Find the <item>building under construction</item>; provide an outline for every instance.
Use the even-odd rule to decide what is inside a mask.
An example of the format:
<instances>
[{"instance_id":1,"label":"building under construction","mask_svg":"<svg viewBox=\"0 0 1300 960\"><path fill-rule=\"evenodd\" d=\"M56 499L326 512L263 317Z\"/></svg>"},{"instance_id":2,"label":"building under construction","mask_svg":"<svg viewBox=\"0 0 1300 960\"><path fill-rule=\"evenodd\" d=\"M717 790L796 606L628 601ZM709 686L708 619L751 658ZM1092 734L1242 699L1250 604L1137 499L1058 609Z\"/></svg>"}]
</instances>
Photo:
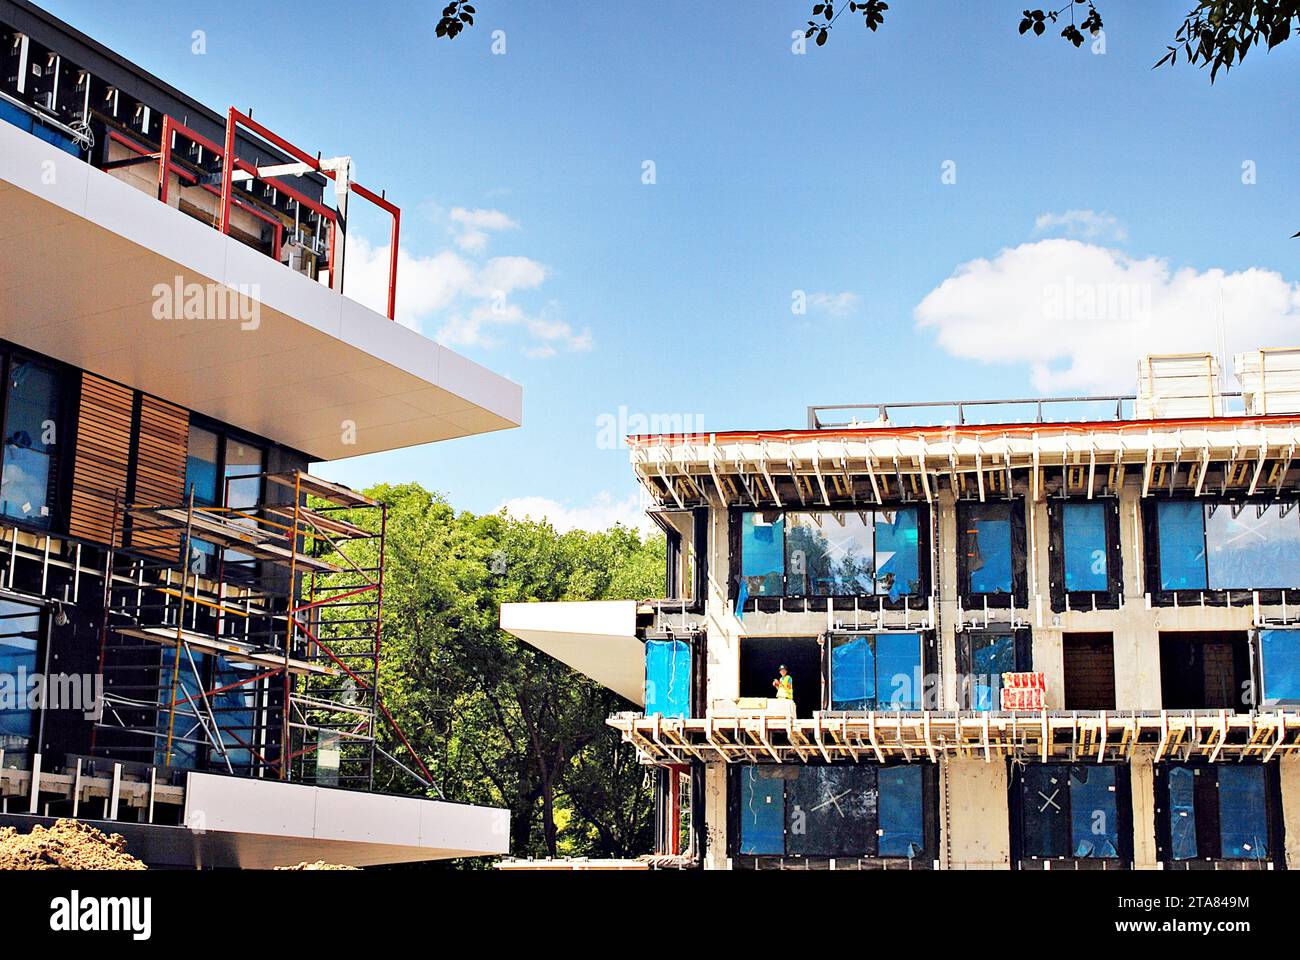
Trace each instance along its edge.
<instances>
[{"instance_id":1,"label":"building under construction","mask_svg":"<svg viewBox=\"0 0 1300 960\"><path fill-rule=\"evenodd\" d=\"M320 859L356 865L506 852L507 812L439 801L433 779L384 706L377 668L382 647L386 521L384 504L310 474L312 463L514 427L522 421L520 388L395 322L400 210L383 194L357 181L352 162L295 145L243 110L216 113L25 0L0 0L0 361L4 367L0 563L0 825L25 826L55 816L107 821L146 862L165 865L266 866ZM343 296L349 206L372 205L392 222L385 316Z\"/></svg>"},{"instance_id":2,"label":"building under construction","mask_svg":"<svg viewBox=\"0 0 1300 960\"><path fill-rule=\"evenodd\" d=\"M502 627L620 694L637 708L608 719L657 775L660 863L760 869L1285 869L1300 861L1300 350L1262 350L1235 357L1236 391L1212 355L1154 357L1141 364L1135 396L812 407L804 429L629 438L632 466L668 539L668 599L640 602L505 605Z\"/></svg>"}]
</instances>

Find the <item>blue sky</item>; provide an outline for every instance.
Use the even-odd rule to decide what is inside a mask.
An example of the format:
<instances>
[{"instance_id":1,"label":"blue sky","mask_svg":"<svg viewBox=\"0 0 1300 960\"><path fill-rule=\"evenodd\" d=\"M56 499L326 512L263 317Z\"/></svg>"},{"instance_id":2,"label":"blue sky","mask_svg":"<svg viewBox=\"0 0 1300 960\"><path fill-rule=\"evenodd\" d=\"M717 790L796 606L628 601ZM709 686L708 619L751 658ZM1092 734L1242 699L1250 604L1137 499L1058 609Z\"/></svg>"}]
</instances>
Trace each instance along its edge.
<instances>
[{"instance_id":1,"label":"blue sky","mask_svg":"<svg viewBox=\"0 0 1300 960\"><path fill-rule=\"evenodd\" d=\"M1300 342L1299 240L1288 239L1300 226L1300 41L1254 55L1212 86L1199 68L1152 69L1189 3L1104 0L1105 53L1017 35L1017 2L897 2L877 35L845 16L828 46L794 54L790 32L808 17L806 0L581 4L480 0L478 24L453 43L433 37L441 2L317 3L310 9L237 0L200 9L131 1L45 0L50 10L215 108L253 106L259 119L310 148L354 156L360 180L403 206L403 320L524 385L526 426L519 430L331 464L320 472L352 484L416 480L475 512L514 502L567 526L635 516L635 489L625 450L600 444L600 417L679 414L707 430L802 426L807 404L1133 390L1135 357L1148 348L1217 350L1214 316L1223 305L1229 350ZM1044 309L1048 289L1133 293L1126 316ZM357 295L368 296L367 260L383 260L384 227L379 218L360 224L372 248L355 259ZM192 53L194 30L204 30L205 55ZM505 53L493 53L495 30L504 31Z\"/></svg>"}]
</instances>

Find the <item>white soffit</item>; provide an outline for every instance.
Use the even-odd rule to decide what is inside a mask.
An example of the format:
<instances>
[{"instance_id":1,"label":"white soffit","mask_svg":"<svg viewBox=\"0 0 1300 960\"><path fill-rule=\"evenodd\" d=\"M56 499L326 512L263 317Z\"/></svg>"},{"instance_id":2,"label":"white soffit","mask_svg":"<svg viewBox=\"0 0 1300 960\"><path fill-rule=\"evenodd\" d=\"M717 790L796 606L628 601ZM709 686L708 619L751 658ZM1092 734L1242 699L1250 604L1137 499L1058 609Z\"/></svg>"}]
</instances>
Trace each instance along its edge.
<instances>
[{"instance_id":1,"label":"white soffit","mask_svg":"<svg viewBox=\"0 0 1300 960\"><path fill-rule=\"evenodd\" d=\"M507 603L501 605L500 624L502 629L594 680L638 706L644 706L644 645L636 636L636 600L541 603Z\"/></svg>"},{"instance_id":2,"label":"white soffit","mask_svg":"<svg viewBox=\"0 0 1300 960\"><path fill-rule=\"evenodd\" d=\"M0 338L173 402L326 461L514 427L523 422L520 386L286 267L8 123L0 126ZM232 288L250 295L244 309L257 308L257 319L155 319L156 285L174 286L180 283Z\"/></svg>"},{"instance_id":3,"label":"white soffit","mask_svg":"<svg viewBox=\"0 0 1300 960\"><path fill-rule=\"evenodd\" d=\"M186 784L185 823L191 830L224 835L235 843L240 867L262 868L318 859L357 865L507 854L509 841L509 812L503 809L315 786L190 772Z\"/></svg>"}]
</instances>

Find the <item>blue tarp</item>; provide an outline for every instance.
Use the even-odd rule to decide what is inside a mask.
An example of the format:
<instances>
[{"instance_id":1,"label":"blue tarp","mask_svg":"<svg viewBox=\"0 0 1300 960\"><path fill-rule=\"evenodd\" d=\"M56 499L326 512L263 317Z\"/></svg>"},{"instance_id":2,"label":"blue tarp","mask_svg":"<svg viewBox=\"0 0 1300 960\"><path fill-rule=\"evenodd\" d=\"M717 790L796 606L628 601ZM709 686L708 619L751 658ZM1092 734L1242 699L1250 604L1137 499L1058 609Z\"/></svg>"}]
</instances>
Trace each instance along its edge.
<instances>
[{"instance_id":1,"label":"blue tarp","mask_svg":"<svg viewBox=\"0 0 1300 960\"><path fill-rule=\"evenodd\" d=\"M973 675L970 680L971 703L973 710L1000 710L1001 674L1016 670L1014 637L1010 635L973 637L972 661Z\"/></svg>"},{"instance_id":2,"label":"blue tarp","mask_svg":"<svg viewBox=\"0 0 1300 960\"><path fill-rule=\"evenodd\" d=\"M895 510L891 521L887 513L876 513L875 536L876 594L888 594L890 600L918 593L920 588L917 513L915 509Z\"/></svg>"},{"instance_id":3,"label":"blue tarp","mask_svg":"<svg viewBox=\"0 0 1300 960\"><path fill-rule=\"evenodd\" d=\"M874 708L876 695L875 676L875 657L869 638L864 635L848 638L837 638L833 641L831 653L831 708L835 710L866 710Z\"/></svg>"},{"instance_id":4,"label":"blue tarp","mask_svg":"<svg viewBox=\"0 0 1300 960\"><path fill-rule=\"evenodd\" d=\"M975 594L1008 594L1013 591L1012 532L1009 506L1002 504L989 504L971 508L975 512L969 524L973 535L968 545L968 568L969 592Z\"/></svg>"},{"instance_id":5,"label":"blue tarp","mask_svg":"<svg viewBox=\"0 0 1300 960\"><path fill-rule=\"evenodd\" d=\"M1259 639L1263 678L1263 706L1300 703L1300 630L1289 629L1283 630L1260 630Z\"/></svg>"},{"instance_id":6,"label":"blue tarp","mask_svg":"<svg viewBox=\"0 0 1300 960\"><path fill-rule=\"evenodd\" d=\"M1176 766L1169 769L1170 826L1172 859L1177 861L1195 859L1198 854L1195 809L1195 783L1196 771L1192 768Z\"/></svg>"},{"instance_id":7,"label":"blue tarp","mask_svg":"<svg viewBox=\"0 0 1300 960\"><path fill-rule=\"evenodd\" d=\"M1221 856L1226 859L1262 860L1268 857L1268 822L1265 799L1264 767L1255 765L1234 765L1219 766L1218 773Z\"/></svg>"},{"instance_id":8,"label":"blue tarp","mask_svg":"<svg viewBox=\"0 0 1300 960\"><path fill-rule=\"evenodd\" d=\"M1070 800L1072 827L1073 856L1077 858L1118 858L1118 816L1115 768L1109 765L1072 766L1070 776Z\"/></svg>"},{"instance_id":9,"label":"blue tarp","mask_svg":"<svg viewBox=\"0 0 1300 960\"><path fill-rule=\"evenodd\" d=\"M748 766L742 769L740 808L741 827L740 832L740 853L750 855L783 855L785 851L784 827L785 823L784 781L775 777L763 777L764 767Z\"/></svg>"},{"instance_id":10,"label":"blue tarp","mask_svg":"<svg viewBox=\"0 0 1300 960\"><path fill-rule=\"evenodd\" d=\"M746 583L749 596L779 596L784 592L785 552L784 517L779 515L769 524L763 524L761 514L749 512L742 516L741 574Z\"/></svg>"},{"instance_id":11,"label":"blue tarp","mask_svg":"<svg viewBox=\"0 0 1300 960\"><path fill-rule=\"evenodd\" d=\"M51 129L34 119L31 115L6 101L0 100L0 121L5 121L50 143L73 156L80 156L81 152L72 140L60 132Z\"/></svg>"},{"instance_id":12,"label":"blue tarp","mask_svg":"<svg viewBox=\"0 0 1300 960\"><path fill-rule=\"evenodd\" d=\"M1065 590L1071 592L1087 591L1101 592L1109 590L1106 533L1106 505L1096 502L1086 503L1066 503L1063 509L1063 542Z\"/></svg>"},{"instance_id":13,"label":"blue tarp","mask_svg":"<svg viewBox=\"0 0 1300 960\"><path fill-rule=\"evenodd\" d=\"M648 640L645 644L645 694L646 698L645 711L646 716L657 714L672 718L685 718L691 715L690 691L691 685L691 650L688 642L677 640Z\"/></svg>"},{"instance_id":14,"label":"blue tarp","mask_svg":"<svg viewBox=\"0 0 1300 960\"><path fill-rule=\"evenodd\" d=\"M923 681L921 674L921 636L915 633L884 633L875 635L877 709L921 710L921 685Z\"/></svg>"},{"instance_id":15,"label":"blue tarp","mask_svg":"<svg viewBox=\"0 0 1300 960\"><path fill-rule=\"evenodd\" d=\"M1205 525L1204 504L1192 501L1160 501L1157 515L1161 590L1206 590Z\"/></svg>"}]
</instances>

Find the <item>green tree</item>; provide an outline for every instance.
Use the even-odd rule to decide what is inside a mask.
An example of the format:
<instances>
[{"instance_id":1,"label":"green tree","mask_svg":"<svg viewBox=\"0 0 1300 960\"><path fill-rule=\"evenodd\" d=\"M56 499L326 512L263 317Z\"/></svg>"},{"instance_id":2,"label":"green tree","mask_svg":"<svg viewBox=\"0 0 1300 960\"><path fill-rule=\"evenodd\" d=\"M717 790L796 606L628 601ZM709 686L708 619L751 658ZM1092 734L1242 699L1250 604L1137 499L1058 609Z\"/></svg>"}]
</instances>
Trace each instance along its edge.
<instances>
[{"instance_id":1,"label":"green tree","mask_svg":"<svg viewBox=\"0 0 1300 960\"><path fill-rule=\"evenodd\" d=\"M605 721L610 713L629 706L608 691L498 629L499 605L508 602L651 598L663 594L664 538L643 539L634 531L617 526L606 531L557 533L549 524L496 515L457 514L443 498L414 484L377 486L365 492L388 505L386 562L380 687L383 700L447 799L504 806L511 811L511 851L516 855L631 855L650 851L652 807L642 768ZM406 793L418 784L388 764L376 787ZM400 759L404 747L383 727L380 745Z\"/></svg>"}]
</instances>

